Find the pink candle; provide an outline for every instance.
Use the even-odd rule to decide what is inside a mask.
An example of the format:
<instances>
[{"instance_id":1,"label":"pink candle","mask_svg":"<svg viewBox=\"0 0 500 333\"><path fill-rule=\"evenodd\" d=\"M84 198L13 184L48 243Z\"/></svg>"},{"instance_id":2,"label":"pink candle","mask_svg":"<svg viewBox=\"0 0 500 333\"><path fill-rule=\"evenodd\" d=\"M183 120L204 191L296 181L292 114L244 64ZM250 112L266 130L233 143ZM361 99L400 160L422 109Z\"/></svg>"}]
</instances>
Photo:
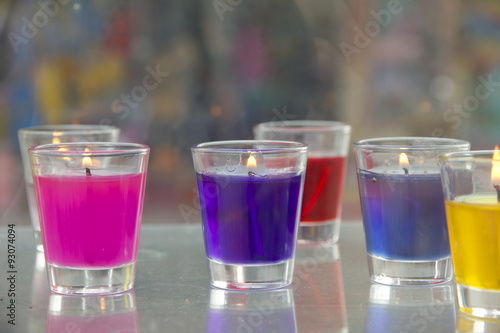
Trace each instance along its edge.
<instances>
[{"instance_id":1,"label":"pink candle","mask_svg":"<svg viewBox=\"0 0 500 333\"><path fill-rule=\"evenodd\" d=\"M91 144L77 142L41 145L29 149L35 189L48 274L51 290L57 293L68 294L97 294L118 293L133 288L135 277L135 271L149 152L149 147L140 144L99 142Z\"/></svg>"},{"instance_id":2,"label":"pink candle","mask_svg":"<svg viewBox=\"0 0 500 333\"><path fill-rule=\"evenodd\" d=\"M84 174L71 176L35 176L34 180L38 195L38 204L40 208L40 219L44 243L48 245L45 255L48 263L60 266L88 269L116 267L136 261L143 201L143 197L146 173L106 176L96 174L88 176Z\"/></svg>"}]
</instances>

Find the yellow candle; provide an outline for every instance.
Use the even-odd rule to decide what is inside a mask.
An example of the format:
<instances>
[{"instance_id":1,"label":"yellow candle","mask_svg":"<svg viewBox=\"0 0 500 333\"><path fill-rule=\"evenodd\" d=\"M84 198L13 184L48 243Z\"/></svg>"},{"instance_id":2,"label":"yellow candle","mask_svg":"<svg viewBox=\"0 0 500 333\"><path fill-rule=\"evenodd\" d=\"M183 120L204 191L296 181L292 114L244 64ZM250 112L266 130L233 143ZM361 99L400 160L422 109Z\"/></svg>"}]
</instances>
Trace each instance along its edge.
<instances>
[{"instance_id":1,"label":"yellow candle","mask_svg":"<svg viewBox=\"0 0 500 333\"><path fill-rule=\"evenodd\" d=\"M453 201L445 201L451 250L456 282L471 287L500 291L500 205L495 194L475 194L458 197Z\"/></svg>"}]
</instances>

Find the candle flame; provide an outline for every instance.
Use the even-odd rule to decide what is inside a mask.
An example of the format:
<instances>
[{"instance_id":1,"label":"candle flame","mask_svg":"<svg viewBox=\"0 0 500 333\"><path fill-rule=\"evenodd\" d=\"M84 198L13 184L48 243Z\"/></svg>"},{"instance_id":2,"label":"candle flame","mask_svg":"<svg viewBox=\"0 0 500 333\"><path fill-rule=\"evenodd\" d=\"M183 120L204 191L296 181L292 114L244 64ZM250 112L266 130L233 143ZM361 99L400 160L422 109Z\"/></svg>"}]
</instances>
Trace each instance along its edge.
<instances>
[{"instance_id":1,"label":"candle flame","mask_svg":"<svg viewBox=\"0 0 500 333\"><path fill-rule=\"evenodd\" d=\"M52 140L52 143L55 144L60 144L61 142L61 141L58 137L54 137Z\"/></svg>"},{"instance_id":2,"label":"candle flame","mask_svg":"<svg viewBox=\"0 0 500 333\"><path fill-rule=\"evenodd\" d=\"M409 161L407 155L405 153L401 153L399 157L399 164L400 166L409 165Z\"/></svg>"},{"instance_id":3,"label":"candle flame","mask_svg":"<svg viewBox=\"0 0 500 333\"><path fill-rule=\"evenodd\" d=\"M92 159L89 157L87 156L83 158L82 162L82 166L85 167L91 167L92 165ZM85 152L89 152L89 149L87 148L85 148ZM85 156L85 153L84 154Z\"/></svg>"},{"instance_id":4,"label":"candle flame","mask_svg":"<svg viewBox=\"0 0 500 333\"><path fill-rule=\"evenodd\" d=\"M257 162L254 156L252 155L250 155L247 161L247 166L248 168L252 167L256 167L257 166Z\"/></svg>"},{"instance_id":5,"label":"candle flame","mask_svg":"<svg viewBox=\"0 0 500 333\"><path fill-rule=\"evenodd\" d=\"M495 148L492 159L492 163L491 180L494 185L500 184L500 151L497 145Z\"/></svg>"}]
</instances>

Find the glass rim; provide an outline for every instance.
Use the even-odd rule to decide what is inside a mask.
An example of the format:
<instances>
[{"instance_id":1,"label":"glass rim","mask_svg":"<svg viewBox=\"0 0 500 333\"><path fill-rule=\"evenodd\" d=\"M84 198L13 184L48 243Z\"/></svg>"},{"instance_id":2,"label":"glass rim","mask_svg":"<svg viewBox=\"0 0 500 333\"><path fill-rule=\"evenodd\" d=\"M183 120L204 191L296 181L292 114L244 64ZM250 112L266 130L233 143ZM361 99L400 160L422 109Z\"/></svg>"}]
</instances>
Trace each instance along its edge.
<instances>
[{"instance_id":1,"label":"glass rim","mask_svg":"<svg viewBox=\"0 0 500 333\"><path fill-rule=\"evenodd\" d=\"M439 164L443 164L447 162L477 162L492 163L493 159L493 155L495 152L495 150L479 150L475 151L469 151L451 152L443 154L439 156Z\"/></svg>"},{"instance_id":2,"label":"glass rim","mask_svg":"<svg viewBox=\"0 0 500 333\"><path fill-rule=\"evenodd\" d=\"M44 144L35 146L28 149L31 154L37 156L51 156L72 157L93 156L97 157L116 156L127 154L144 154L150 152L150 147L144 144L116 142L72 142L68 143ZM117 148L110 150L93 150L85 151L85 148L111 148L113 147ZM82 149L74 150L70 150L75 147L82 147ZM58 150L62 148L69 149L67 150Z\"/></svg>"},{"instance_id":3,"label":"glass rim","mask_svg":"<svg viewBox=\"0 0 500 333\"><path fill-rule=\"evenodd\" d=\"M256 152L267 154L293 152L307 152L307 145L303 143L291 141L267 140L230 140L228 141L215 141L200 143L192 146L191 149L193 153L227 153ZM259 145L268 146L267 148L261 149L254 148L253 145ZM250 147L245 147L246 144Z\"/></svg>"},{"instance_id":4,"label":"glass rim","mask_svg":"<svg viewBox=\"0 0 500 333\"><path fill-rule=\"evenodd\" d=\"M466 149L470 148L470 142L465 140L448 138L420 137L382 137L380 138L365 139L353 142L353 149L358 150L385 151L392 151L396 150L403 151L421 151L434 150L436 151L448 149L455 149L459 148ZM411 143L420 142L422 143L415 145Z\"/></svg>"},{"instance_id":5,"label":"glass rim","mask_svg":"<svg viewBox=\"0 0 500 333\"><path fill-rule=\"evenodd\" d=\"M317 120L287 120L283 121L274 121L261 123L254 126L254 130L262 130L278 132L298 132L302 133L313 132L322 132L337 131L342 132L346 134L351 132L351 125L339 121Z\"/></svg>"},{"instance_id":6,"label":"glass rim","mask_svg":"<svg viewBox=\"0 0 500 333\"><path fill-rule=\"evenodd\" d=\"M17 131L21 135L35 135L33 134L44 136L62 136L70 134L73 135L80 135L96 133L96 134L104 132L112 132L119 131L118 127L107 125L75 124L77 125L69 124L62 124L58 125L40 125L22 128ZM54 135L54 132L61 132L61 135Z\"/></svg>"}]
</instances>

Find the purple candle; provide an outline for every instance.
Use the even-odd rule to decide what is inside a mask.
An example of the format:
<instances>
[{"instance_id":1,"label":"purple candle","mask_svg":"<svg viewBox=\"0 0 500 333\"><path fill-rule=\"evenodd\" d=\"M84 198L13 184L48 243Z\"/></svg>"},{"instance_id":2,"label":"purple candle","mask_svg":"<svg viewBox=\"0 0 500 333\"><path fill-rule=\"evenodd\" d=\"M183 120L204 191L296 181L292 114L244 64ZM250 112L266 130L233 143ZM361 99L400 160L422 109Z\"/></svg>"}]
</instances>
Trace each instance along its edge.
<instances>
[{"instance_id":1,"label":"purple candle","mask_svg":"<svg viewBox=\"0 0 500 333\"><path fill-rule=\"evenodd\" d=\"M364 223L367 250L370 254L389 259L426 260L434 260L450 256L448 236L444 206L444 201L439 174L391 175L365 171L359 171L358 176Z\"/></svg>"},{"instance_id":2,"label":"purple candle","mask_svg":"<svg viewBox=\"0 0 500 333\"><path fill-rule=\"evenodd\" d=\"M446 282L452 279L452 269L441 179L437 161L439 155L452 151L468 150L470 145L467 141L440 138L398 137L361 140L353 144L355 153L359 190L363 219L370 276L374 282L392 285L426 285Z\"/></svg>"},{"instance_id":3,"label":"purple candle","mask_svg":"<svg viewBox=\"0 0 500 333\"><path fill-rule=\"evenodd\" d=\"M252 140L248 141L224 141L199 144L192 149L200 202L203 229L210 281L213 286L226 289L273 289L287 286L292 282L296 242L299 223L303 186L307 157L307 147L303 144L295 142L265 141Z\"/></svg>"},{"instance_id":4,"label":"purple candle","mask_svg":"<svg viewBox=\"0 0 500 333\"><path fill-rule=\"evenodd\" d=\"M200 204L206 209L202 210L206 252L209 258L217 261L234 264L275 263L292 258L295 245L301 183L301 175L283 175L272 177L244 176L218 176L197 174L198 189L200 194ZM214 190L216 195L210 195Z\"/></svg>"}]
</instances>

